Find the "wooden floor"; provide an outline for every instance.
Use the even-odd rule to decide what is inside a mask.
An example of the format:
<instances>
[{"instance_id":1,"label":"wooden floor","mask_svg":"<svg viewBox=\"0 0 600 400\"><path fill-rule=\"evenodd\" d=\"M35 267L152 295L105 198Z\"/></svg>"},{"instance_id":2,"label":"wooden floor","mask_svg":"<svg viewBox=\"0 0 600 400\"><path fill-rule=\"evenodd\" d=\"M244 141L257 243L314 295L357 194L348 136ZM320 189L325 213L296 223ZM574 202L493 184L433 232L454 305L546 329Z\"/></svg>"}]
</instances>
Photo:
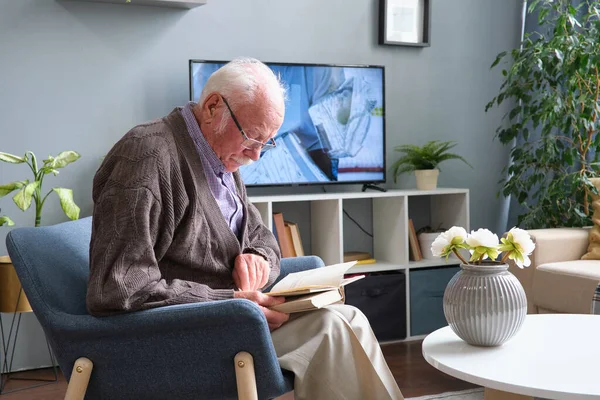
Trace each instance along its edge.
<instances>
[{"instance_id":1,"label":"wooden floor","mask_svg":"<svg viewBox=\"0 0 600 400\"><path fill-rule=\"evenodd\" d=\"M468 389L476 386L456 379L442 373L433 368L423 359L421 351L421 341L415 341L382 345L382 348L386 359L405 397L414 397L431 394ZM39 383L34 381L9 380L2 395L3 400L63 400L66 389L66 383L64 377L60 374L58 383L54 383L34 388L8 393L11 390ZM53 378L52 369L45 369L12 374L15 376L48 379Z\"/></svg>"}]
</instances>

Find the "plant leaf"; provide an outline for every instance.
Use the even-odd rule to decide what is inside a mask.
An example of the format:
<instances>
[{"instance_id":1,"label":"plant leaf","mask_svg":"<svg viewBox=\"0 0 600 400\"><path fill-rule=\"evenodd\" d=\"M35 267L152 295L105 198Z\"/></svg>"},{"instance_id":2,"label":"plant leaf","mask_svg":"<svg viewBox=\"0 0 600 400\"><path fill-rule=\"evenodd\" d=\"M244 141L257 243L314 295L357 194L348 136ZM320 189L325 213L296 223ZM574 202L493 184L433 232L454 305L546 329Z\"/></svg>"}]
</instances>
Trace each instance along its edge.
<instances>
[{"instance_id":1,"label":"plant leaf","mask_svg":"<svg viewBox=\"0 0 600 400\"><path fill-rule=\"evenodd\" d=\"M40 181L35 181L28 184L19 191L13 198L14 203L23 211L27 210L30 207L34 191L39 187Z\"/></svg>"},{"instance_id":2,"label":"plant leaf","mask_svg":"<svg viewBox=\"0 0 600 400\"><path fill-rule=\"evenodd\" d=\"M0 161L16 164L24 163L26 161L23 157L19 157L8 153L0 152Z\"/></svg>"},{"instance_id":3,"label":"plant leaf","mask_svg":"<svg viewBox=\"0 0 600 400\"><path fill-rule=\"evenodd\" d=\"M71 189L61 188L53 188L52 191L56 192L59 197L61 206L65 214L72 220L78 220L80 212L80 208L76 205L73 199L73 192Z\"/></svg>"},{"instance_id":4,"label":"plant leaf","mask_svg":"<svg viewBox=\"0 0 600 400\"><path fill-rule=\"evenodd\" d=\"M45 168L49 168L47 173L49 173L56 169L62 168L71 163L77 161L81 156L77 152L73 151L63 151L55 158L49 157L49 160L44 160Z\"/></svg>"},{"instance_id":5,"label":"plant leaf","mask_svg":"<svg viewBox=\"0 0 600 400\"><path fill-rule=\"evenodd\" d=\"M14 224L14 222L7 216L4 216L0 217L0 226L2 226L6 224L8 226L13 226Z\"/></svg>"},{"instance_id":6,"label":"plant leaf","mask_svg":"<svg viewBox=\"0 0 600 400\"><path fill-rule=\"evenodd\" d=\"M506 51L502 51L504 52L499 53L496 58L495 60L490 67L490 69L494 68L501 60L505 55L506 57L507 52Z\"/></svg>"},{"instance_id":7,"label":"plant leaf","mask_svg":"<svg viewBox=\"0 0 600 400\"><path fill-rule=\"evenodd\" d=\"M23 181L17 181L9 183L4 185L0 185L0 198L5 196L13 191L21 188L29 183L28 179Z\"/></svg>"}]
</instances>

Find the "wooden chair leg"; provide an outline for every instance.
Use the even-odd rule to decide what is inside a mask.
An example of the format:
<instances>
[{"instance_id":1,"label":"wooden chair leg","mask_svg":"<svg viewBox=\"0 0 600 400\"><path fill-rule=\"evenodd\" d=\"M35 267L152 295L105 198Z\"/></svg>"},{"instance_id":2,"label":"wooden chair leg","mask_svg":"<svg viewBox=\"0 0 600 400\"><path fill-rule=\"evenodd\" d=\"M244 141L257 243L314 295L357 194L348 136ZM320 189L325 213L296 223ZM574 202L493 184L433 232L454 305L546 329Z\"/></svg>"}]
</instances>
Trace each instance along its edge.
<instances>
[{"instance_id":1,"label":"wooden chair leg","mask_svg":"<svg viewBox=\"0 0 600 400\"><path fill-rule=\"evenodd\" d=\"M251 354L247 352L238 352L234 358L238 397L239 400L258 400L258 398L253 358Z\"/></svg>"},{"instance_id":2,"label":"wooden chair leg","mask_svg":"<svg viewBox=\"0 0 600 400\"><path fill-rule=\"evenodd\" d=\"M75 362L64 400L83 400L88 386L93 366L92 361L84 357L81 357Z\"/></svg>"}]
</instances>

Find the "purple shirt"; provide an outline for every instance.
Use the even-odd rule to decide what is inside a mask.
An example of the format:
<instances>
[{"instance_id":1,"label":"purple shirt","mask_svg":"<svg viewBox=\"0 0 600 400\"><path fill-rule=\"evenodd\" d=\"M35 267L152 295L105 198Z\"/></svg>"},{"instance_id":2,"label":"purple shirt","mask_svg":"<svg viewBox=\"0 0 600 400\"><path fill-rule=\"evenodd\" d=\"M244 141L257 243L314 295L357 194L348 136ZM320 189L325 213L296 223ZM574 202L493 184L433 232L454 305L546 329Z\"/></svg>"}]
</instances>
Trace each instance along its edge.
<instances>
[{"instance_id":1,"label":"purple shirt","mask_svg":"<svg viewBox=\"0 0 600 400\"><path fill-rule=\"evenodd\" d=\"M192 102L188 102L182 109L181 112L186 124L189 133L195 144L201 159L207 181L213 195L222 213L230 228L237 237L240 238L241 228L243 213L242 203L236 191L233 173L226 171L225 167L209 144L206 140L193 113L192 108L196 104Z\"/></svg>"}]
</instances>

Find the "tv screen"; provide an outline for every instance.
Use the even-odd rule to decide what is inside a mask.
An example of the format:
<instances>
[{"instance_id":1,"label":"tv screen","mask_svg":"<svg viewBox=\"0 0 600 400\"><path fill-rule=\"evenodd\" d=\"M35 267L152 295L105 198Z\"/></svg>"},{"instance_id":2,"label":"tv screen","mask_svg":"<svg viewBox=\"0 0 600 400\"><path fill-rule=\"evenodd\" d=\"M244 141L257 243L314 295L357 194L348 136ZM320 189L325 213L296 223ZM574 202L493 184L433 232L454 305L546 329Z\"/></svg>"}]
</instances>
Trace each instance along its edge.
<instances>
[{"instance_id":1,"label":"tv screen","mask_svg":"<svg viewBox=\"0 0 600 400\"><path fill-rule=\"evenodd\" d=\"M359 66L277 63L265 63L279 76L287 91L284 122L275 137L276 147L262 153L258 161L239 169L246 186L306 185L311 184L348 183L385 183L385 121L384 66ZM227 62L222 61L190 60L190 100L198 102L204 85L211 74Z\"/></svg>"}]
</instances>

